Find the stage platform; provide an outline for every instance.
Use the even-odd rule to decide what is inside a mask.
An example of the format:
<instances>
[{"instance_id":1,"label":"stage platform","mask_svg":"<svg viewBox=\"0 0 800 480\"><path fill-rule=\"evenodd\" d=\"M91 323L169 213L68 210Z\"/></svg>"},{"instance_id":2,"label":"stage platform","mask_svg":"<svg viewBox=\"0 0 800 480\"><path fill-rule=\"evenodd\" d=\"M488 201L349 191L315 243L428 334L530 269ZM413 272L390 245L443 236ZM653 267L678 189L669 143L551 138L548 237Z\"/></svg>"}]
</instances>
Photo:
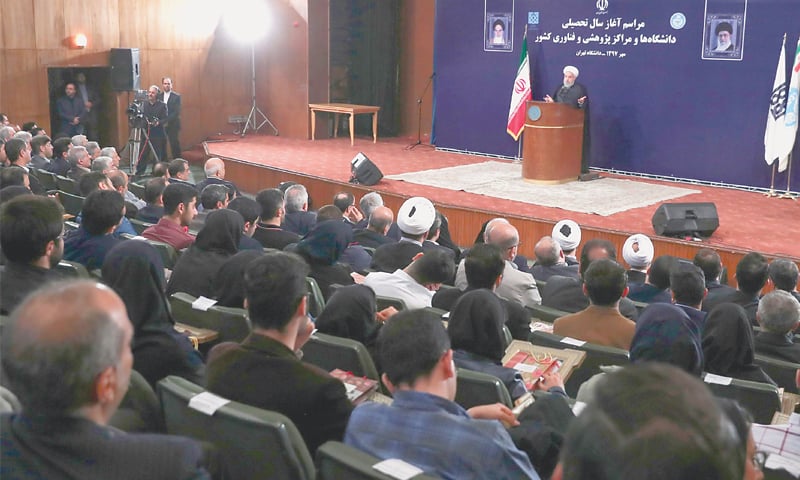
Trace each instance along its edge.
<instances>
[{"instance_id":1,"label":"stage platform","mask_svg":"<svg viewBox=\"0 0 800 480\"><path fill-rule=\"evenodd\" d=\"M447 215L454 240L461 245L470 245L483 222L497 216L507 217L520 230L523 254L533 258L533 246L542 235L549 235L555 222L564 218L573 219L581 225L584 239L607 238L620 248L626 237L633 233L644 233L654 241L657 255L668 254L691 258L698 249L707 246L719 251L727 267L732 268L741 256L750 251L758 251L770 257L788 257L800 262L800 203L794 200L770 198L758 193L726 188L660 181L617 175L603 175L639 182L682 187L700 191L671 201L676 202L714 202L718 211L721 227L703 243L656 236L650 222L658 204L604 216L582 213L464 192L432 187L385 178L375 186L369 187L349 184L350 160L361 151L380 168L385 176L486 162L487 157L443 152L423 144L409 151L406 139L388 138L374 142L358 136L353 147L348 138L308 140L249 134L246 138L230 137L204 143L205 154L226 159L226 177L246 192L253 193L289 180L305 184L316 208L330 202L337 191L351 191L357 198L374 189L382 194L386 204L396 212L404 199L413 196L424 196L430 199Z\"/></svg>"}]
</instances>

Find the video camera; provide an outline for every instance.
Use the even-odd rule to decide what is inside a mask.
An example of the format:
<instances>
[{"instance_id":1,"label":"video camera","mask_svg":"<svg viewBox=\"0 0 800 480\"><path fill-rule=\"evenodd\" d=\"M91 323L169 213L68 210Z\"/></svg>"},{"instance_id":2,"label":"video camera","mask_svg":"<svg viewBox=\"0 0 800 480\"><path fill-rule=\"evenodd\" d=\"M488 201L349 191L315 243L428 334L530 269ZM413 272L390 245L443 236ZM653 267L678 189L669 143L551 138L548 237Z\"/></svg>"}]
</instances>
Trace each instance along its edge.
<instances>
[{"instance_id":1,"label":"video camera","mask_svg":"<svg viewBox=\"0 0 800 480\"><path fill-rule=\"evenodd\" d=\"M147 99L147 90L136 90L134 93L134 100L128 107L126 110L129 122L133 127L141 127L144 123L144 114L143 109L144 103Z\"/></svg>"}]
</instances>

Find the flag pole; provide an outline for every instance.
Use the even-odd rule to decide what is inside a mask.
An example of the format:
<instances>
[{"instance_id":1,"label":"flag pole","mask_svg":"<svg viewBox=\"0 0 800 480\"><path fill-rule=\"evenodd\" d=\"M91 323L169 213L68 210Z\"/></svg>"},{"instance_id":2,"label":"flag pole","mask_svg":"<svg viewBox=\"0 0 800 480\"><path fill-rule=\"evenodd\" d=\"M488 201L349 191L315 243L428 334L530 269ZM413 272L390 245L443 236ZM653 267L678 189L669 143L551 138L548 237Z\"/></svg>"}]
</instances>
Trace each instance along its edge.
<instances>
[{"instance_id":1,"label":"flag pole","mask_svg":"<svg viewBox=\"0 0 800 480\"><path fill-rule=\"evenodd\" d=\"M787 177L787 181L786 192L780 195L779 198L797 200L798 196L791 193L790 186L791 176L792 158L792 154L790 153L788 158Z\"/></svg>"},{"instance_id":2,"label":"flag pole","mask_svg":"<svg viewBox=\"0 0 800 480\"><path fill-rule=\"evenodd\" d=\"M771 181L770 188L769 192L765 193L764 195L768 197L776 197L777 195L776 191L775 190L775 180L776 164L774 161L772 165Z\"/></svg>"}]
</instances>

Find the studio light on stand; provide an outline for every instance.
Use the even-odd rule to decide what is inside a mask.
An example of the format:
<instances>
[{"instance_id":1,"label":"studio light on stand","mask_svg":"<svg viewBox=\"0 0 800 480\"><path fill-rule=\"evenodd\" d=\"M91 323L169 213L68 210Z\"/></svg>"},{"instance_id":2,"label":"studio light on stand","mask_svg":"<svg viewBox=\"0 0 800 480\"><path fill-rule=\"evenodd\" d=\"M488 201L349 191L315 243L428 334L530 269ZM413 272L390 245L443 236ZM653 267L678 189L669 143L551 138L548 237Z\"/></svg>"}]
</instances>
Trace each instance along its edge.
<instances>
[{"instance_id":1,"label":"studio light on stand","mask_svg":"<svg viewBox=\"0 0 800 480\"><path fill-rule=\"evenodd\" d=\"M276 136L279 134L278 130L261 109L257 106L256 93L255 43L266 34L269 21L269 17L264 0L238 0L225 16L225 26L232 36L243 43L249 44L251 52L251 107L240 136L244 137L248 131L258 132L265 125L269 125Z\"/></svg>"}]
</instances>

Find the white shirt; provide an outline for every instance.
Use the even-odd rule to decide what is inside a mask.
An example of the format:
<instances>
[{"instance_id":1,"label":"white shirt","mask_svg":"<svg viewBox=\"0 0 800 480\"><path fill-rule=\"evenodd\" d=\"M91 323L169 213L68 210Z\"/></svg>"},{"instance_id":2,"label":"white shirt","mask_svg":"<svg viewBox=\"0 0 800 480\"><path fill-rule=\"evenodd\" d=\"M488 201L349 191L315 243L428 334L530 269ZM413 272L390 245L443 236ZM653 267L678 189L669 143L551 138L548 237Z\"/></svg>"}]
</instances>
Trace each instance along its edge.
<instances>
[{"instance_id":1,"label":"white shirt","mask_svg":"<svg viewBox=\"0 0 800 480\"><path fill-rule=\"evenodd\" d=\"M363 284L373 289L376 295L400 299L404 301L407 308L412 309L430 307L433 296L435 292L429 290L415 280L403 270L399 269L392 273L378 272L372 272L367 275Z\"/></svg>"}]
</instances>

